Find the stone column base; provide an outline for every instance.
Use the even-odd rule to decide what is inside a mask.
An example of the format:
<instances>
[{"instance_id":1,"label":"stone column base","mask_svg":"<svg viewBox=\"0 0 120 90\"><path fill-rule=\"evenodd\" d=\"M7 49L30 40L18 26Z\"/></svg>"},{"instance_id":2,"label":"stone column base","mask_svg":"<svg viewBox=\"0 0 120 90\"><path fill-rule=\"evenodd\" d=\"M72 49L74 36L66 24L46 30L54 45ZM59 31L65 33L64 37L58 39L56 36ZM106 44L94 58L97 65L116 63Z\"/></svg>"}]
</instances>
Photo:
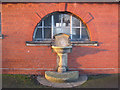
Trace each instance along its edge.
<instances>
[{"instance_id":1,"label":"stone column base","mask_svg":"<svg viewBox=\"0 0 120 90\"><path fill-rule=\"evenodd\" d=\"M70 71L62 73L60 73L52 71L46 71L45 73L45 77L48 81L60 83L67 82L76 81L79 77L79 72L77 71Z\"/></svg>"}]
</instances>

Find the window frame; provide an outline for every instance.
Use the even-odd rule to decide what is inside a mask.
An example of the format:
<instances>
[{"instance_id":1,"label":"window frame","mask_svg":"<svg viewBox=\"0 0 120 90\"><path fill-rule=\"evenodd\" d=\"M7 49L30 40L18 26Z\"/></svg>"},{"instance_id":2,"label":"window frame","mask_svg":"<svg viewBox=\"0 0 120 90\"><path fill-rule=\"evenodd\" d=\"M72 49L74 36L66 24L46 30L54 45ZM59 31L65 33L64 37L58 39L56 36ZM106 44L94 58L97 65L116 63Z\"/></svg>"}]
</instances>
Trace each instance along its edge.
<instances>
[{"instance_id":1,"label":"window frame","mask_svg":"<svg viewBox=\"0 0 120 90\"><path fill-rule=\"evenodd\" d=\"M87 33L88 37L88 39L84 41L90 41L90 37L89 32L86 25L84 23L84 27L83 27L82 23L84 22L82 20L71 13L67 12L55 12L53 13L52 13L48 15L47 15L39 22L35 28L33 35L33 41L49 41L54 40L54 36L53 38L54 34L53 36L54 28L55 30L56 26L54 26L54 21L55 23L54 18L54 14L58 13L58 14L62 15L63 14L61 13L70 15L70 28L69 26L70 30L70 40L73 41L82 41L82 28L85 28L86 28ZM79 28L80 30L79 37L80 35L79 39L73 39L73 34L72 36L73 32L73 29L75 28ZM49 27L51 30L51 36L48 40L48 38L44 38L44 28L48 28ZM51 26L45 26L44 27L44 23L45 19L49 16L51 16ZM80 22L80 26L73 26L73 17L77 18L77 20L78 18ZM42 38L36 38L36 35L38 28L42 28ZM42 26L38 26L38 24L39 24L42 23ZM62 21L64 20L61 20L61 23L64 23ZM62 30L62 25L61 28ZM60 19L62 19L61 17Z\"/></svg>"}]
</instances>

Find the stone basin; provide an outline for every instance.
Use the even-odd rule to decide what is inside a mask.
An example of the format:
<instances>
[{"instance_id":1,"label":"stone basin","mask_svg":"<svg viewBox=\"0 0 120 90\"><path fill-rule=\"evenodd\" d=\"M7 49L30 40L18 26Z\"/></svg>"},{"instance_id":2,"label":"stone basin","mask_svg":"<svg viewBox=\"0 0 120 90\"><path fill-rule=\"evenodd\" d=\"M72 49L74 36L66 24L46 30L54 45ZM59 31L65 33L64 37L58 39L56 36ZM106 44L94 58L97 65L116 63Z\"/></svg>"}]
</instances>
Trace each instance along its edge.
<instances>
[{"instance_id":1,"label":"stone basin","mask_svg":"<svg viewBox=\"0 0 120 90\"><path fill-rule=\"evenodd\" d=\"M68 53L72 52L72 46L67 46L63 47L57 46L52 46L52 50L53 48L54 52L59 53Z\"/></svg>"},{"instance_id":2,"label":"stone basin","mask_svg":"<svg viewBox=\"0 0 120 90\"><path fill-rule=\"evenodd\" d=\"M70 71L62 73L60 73L52 71L46 71L45 73L45 77L48 81L53 82L59 83L68 82L76 81L79 77L79 72L77 71Z\"/></svg>"}]
</instances>

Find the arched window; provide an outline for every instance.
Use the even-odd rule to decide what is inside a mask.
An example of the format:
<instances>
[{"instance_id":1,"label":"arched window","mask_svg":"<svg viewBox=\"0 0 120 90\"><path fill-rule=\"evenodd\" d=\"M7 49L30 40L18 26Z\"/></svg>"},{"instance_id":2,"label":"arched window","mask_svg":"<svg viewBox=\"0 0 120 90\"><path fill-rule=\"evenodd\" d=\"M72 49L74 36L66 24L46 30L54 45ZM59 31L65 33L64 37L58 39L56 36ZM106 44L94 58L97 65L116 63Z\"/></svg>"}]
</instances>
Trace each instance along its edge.
<instances>
[{"instance_id":1,"label":"arched window","mask_svg":"<svg viewBox=\"0 0 120 90\"><path fill-rule=\"evenodd\" d=\"M64 33L70 35L70 39L74 41L74 40L76 41L77 40L81 41L90 40L90 39L87 28L84 23L83 23L81 19L80 19L74 15L68 12L56 12L52 13L44 17L37 25L34 32L33 39L34 40L38 40L36 41L43 40L52 40L54 35L61 33Z\"/></svg>"}]
</instances>

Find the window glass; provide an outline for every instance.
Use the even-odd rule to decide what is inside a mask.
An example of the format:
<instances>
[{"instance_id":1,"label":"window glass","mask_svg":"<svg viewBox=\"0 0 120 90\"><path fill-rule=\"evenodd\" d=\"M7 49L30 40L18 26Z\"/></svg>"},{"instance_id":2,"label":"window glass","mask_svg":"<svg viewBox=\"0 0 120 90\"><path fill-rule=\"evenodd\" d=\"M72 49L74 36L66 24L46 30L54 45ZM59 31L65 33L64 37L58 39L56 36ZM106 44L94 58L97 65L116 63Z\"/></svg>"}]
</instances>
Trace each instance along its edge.
<instances>
[{"instance_id":1,"label":"window glass","mask_svg":"<svg viewBox=\"0 0 120 90\"><path fill-rule=\"evenodd\" d=\"M54 35L57 34L62 33L62 31L61 27L57 27L55 28L54 29Z\"/></svg>"},{"instance_id":2,"label":"window glass","mask_svg":"<svg viewBox=\"0 0 120 90\"><path fill-rule=\"evenodd\" d=\"M42 38L42 28L38 28L36 32L35 38Z\"/></svg>"},{"instance_id":3,"label":"window glass","mask_svg":"<svg viewBox=\"0 0 120 90\"><path fill-rule=\"evenodd\" d=\"M63 25L62 23L63 27L70 27L70 15L65 14L64 13L62 18L63 20Z\"/></svg>"},{"instance_id":4,"label":"window glass","mask_svg":"<svg viewBox=\"0 0 120 90\"><path fill-rule=\"evenodd\" d=\"M70 28L68 28L64 27L64 28L59 27L57 28L56 26L55 30L54 35L56 34L63 33L70 35Z\"/></svg>"},{"instance_id":5,"label":"window glass","mask_svg":"<svg viewBox=\"0 0 120 90\"><path fill-rule=\"evenodd\" d=\"M85 24L81 21L82 25L82 27L86 28Z\"/></svg>"},{"instance_id":6,"label":"window glass","mask_svg":"<svg viewBox=\"0 0 120 90\"><path fill-rule=\"evenodd\" d=\"M82 28L82 38L83 40L87 40L89 38L88 33L86 29L87 28Z\"/></svg>"},{"instance_id":7,"label":"window glass","mask_svg":"<svg viewBox=\"0 0 120 90\"><path fill-rule=\"evenodd\" d=\"M44 38L50 39L51 37L51 28L44 28Z\"/></svg>"},{"instance_id":8,"label":"window glass","mask_svg":"<svg viewBox=\"0 0 120 90\"><path fill-rule=\"evenodd\" d=\"M61 14L58 14L58 13L54 15L54 26L57 27L61 27Z\"/></svg>"},{"instance_id":9,"label":"window glass","mask_svg":"<svg viewBox=\"0 0 120 90\"><path fill-rule=\"evenodd\" d=\"M77 41L80 37L80 28L73 28L72 31L73 29L72 33L72 37L74 41L76 39Z\"/></svg>"},{"instance_id":10,"label":"window glass","mask_svg":"<svg viewBox=\"0 0 120 90\"><path fill-rule=\"evenodd\" d=\"M62 28L62 33L64 33L70 35L70 28Z\"/></svg>"},{"instance_id":11,"label":"window glass","mask_svg":"<svg viewBox=\"0 0 120 90\"><path fill-rule=\"evenodd\" d=\"M51 26L51 16L47 16L44 21L44 26Z\"/></svg>"},{"instance_id":12,"label":"window glass","mask_svg":"<svg viewBox=\"0 0 120 90\"><path fill-rule=\"evenodd\" d=\"M80 26L80 20L75 17L72 17L72 23L73 27L78 26Z\"/></svg>"},{"instance_id":13,"label":"window glass","mask_svg":"<svg viewBox=\"0 0 120 90\"><path fill-rule=\"evenodd\" d=\"M40 23L39 22L37 26L42 26L42 20Z\"/></svg>"}]
</instances>

